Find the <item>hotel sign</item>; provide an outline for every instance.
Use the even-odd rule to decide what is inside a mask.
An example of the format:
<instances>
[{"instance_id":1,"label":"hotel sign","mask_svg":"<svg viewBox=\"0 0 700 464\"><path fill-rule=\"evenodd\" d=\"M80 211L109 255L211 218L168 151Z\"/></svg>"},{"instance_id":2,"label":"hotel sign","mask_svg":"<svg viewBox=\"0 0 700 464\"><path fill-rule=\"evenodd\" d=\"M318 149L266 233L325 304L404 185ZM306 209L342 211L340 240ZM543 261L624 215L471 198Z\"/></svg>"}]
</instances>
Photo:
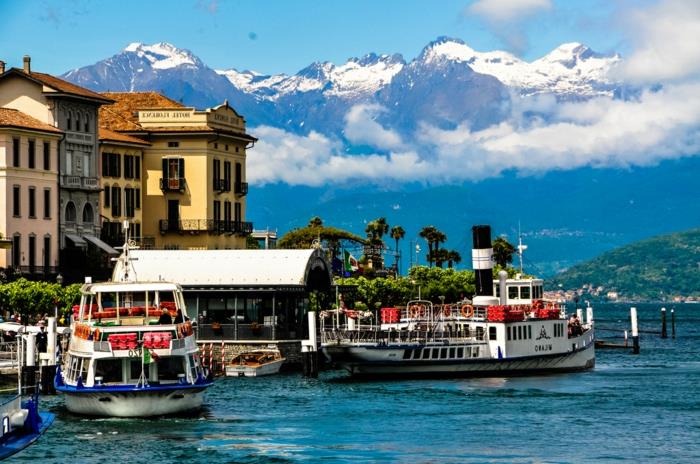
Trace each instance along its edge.
<instances>
[{"instance_id":1,"label":"hotel sign","mask_svg":"<svg viewBox=\"0 0 700 464\"><path fill-rule=\"evenodd\" d=\"M146 111L139 111L139 122L170 122L188 120L194 115L194 110L150 110Z\"/></svg>"}]
</instances>

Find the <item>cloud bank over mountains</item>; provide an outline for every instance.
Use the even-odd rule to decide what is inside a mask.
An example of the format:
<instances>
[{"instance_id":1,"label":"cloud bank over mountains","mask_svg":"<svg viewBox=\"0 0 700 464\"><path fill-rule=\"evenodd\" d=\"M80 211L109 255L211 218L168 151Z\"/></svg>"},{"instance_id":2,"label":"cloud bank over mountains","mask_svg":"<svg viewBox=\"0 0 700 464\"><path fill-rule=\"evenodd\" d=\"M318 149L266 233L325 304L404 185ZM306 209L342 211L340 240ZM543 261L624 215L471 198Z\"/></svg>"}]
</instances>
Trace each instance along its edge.
<instances>
[{"instance_id":1,"label":"cloud bank over mountains","mask_svg":"<svg viewBox=\"0 0 700 464\"><path fill-rule=\"evenodd\" d=\"M413 133L403 135L377 122L378 116L390 109L379 105L357 105L351 108L345 119L344 134L350 142L367 145L376 149L376 154L347 155L340 140L316 133L302 136L262 126L255 129L262 141L250 157L248 174L256 183L281 182L311 185L352 181L391 182L419 181L430 184L453 183L490 178L512 169L524 175L589 166L598 168L607 167L648 166L663 160L700 154L700 46L700 3L665 0L647 9L636 9L630 16L630 37L635 45L633 53L611 69L611 78L639 85L631 95L599 96L579 101L559 101L550 95L521 96L513 95L509 116L503 121L480 130L472 130L469 121L464 121L453 128L441 128L422 121ZM286 172L263 170L263 166L281 161L284 151L298 154L284 159ZM476 2L475 6L492 2Z\"/></svg>"}]
</instances>

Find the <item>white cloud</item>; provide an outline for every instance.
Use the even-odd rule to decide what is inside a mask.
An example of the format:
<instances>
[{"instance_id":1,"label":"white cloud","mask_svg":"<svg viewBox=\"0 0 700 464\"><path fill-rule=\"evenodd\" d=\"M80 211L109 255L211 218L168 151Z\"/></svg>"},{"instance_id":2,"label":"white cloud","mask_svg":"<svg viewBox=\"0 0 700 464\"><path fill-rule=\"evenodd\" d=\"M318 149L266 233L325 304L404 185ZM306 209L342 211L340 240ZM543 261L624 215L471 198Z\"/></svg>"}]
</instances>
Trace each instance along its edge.
<instances>
[{"instance_id":1,"label":"white cloud","mask_svg":"<svg viewBox=\"0 0 700 464\"><path fill-rule=\"evenodd\" d=\"M620 64L619 77L628 81L647 83L663 80L680 80L700 75L700 1L666 0L650 8L624 12L625 17L624 21L635 45L635 51Z\"/></svg>"},{"instance_id":2,"label":"white cloud","mask_svg":"<svg viewBox=\"0 0 700 464\"><path fill-rule=\"evenodd\" d=\"M359 104L352 107L345 118L345 135L351 143L358 145L369 145L377 148L381 150L400 149L403 144L400 136L394 131L386 129L376 121L377 116L387 111L382 106L375 104Z\"/></svg>"},{"instance_id":3,"label":"white cloud","mask_svg":"<svg viewBox=\"0 0 700 464\"><path fill-rule=\"evenodd\" d=\"M509 22L537 12L550 9L553 6L551 0L477 0L468 7L468 11L474 14L480 15L493 22Z\"/></svg>"}]
</instances>

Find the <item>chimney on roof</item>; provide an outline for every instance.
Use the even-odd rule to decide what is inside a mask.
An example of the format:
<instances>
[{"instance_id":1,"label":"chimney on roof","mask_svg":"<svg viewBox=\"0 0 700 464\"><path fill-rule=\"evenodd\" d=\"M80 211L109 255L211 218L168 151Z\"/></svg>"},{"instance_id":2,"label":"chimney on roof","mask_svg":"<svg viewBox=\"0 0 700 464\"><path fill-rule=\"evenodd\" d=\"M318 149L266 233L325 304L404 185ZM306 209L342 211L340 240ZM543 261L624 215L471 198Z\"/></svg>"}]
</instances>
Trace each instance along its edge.
<instances>
[{"instance_id":1,"label":"chimney on roof","mask_svg":"<svg viewBox=\"0 0 700 464\"><path fill-rule=\"evenodd\" d=\"M3 74L5 71L5 62L1 60L0 61L0 74Z\"/></svg>"},{"instance_id":2,"label":"chimney on roof","mask_svg":"<svg viewBox=\"0 0 700 464\"><path fill-rule=\"evenodd\" d=\"M31 68L30 63L31 65L31 59L29 55L25 55L23 58L23 71L28 74L32 73L31 72Z\"/></svg>"}]
</instances>

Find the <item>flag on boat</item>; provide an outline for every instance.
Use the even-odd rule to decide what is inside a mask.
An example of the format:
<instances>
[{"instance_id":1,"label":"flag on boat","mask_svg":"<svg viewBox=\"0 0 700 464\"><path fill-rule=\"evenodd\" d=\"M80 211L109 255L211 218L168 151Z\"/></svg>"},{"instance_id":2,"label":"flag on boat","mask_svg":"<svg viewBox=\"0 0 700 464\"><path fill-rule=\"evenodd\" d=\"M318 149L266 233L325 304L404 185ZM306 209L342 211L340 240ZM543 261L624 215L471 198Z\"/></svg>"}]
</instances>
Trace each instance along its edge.
<instances>
[{"instance_id":1,"label":"flag on boat","mask_svg":"<svg viewBox=\"0 0 700 464\"><path fill-rule=\"evenodd\" d=\"M143 363L145 364L149 364L153 362L157 362L159 359L159 355L158 357L157 353L153 352L148 348L143 347Z\"/></svg>"},{"instance_id":2,"label":"flag on boat","mask_svg":"<svg viewBox=\"0 0 700 464\"><path fill-rule=\"evenodd\" d=\"M360 268L359 267L357 259L350 254L347 250L344 250L344 264L345 270L349 272L356 271Z\"/></svg>"}]
</instances>

